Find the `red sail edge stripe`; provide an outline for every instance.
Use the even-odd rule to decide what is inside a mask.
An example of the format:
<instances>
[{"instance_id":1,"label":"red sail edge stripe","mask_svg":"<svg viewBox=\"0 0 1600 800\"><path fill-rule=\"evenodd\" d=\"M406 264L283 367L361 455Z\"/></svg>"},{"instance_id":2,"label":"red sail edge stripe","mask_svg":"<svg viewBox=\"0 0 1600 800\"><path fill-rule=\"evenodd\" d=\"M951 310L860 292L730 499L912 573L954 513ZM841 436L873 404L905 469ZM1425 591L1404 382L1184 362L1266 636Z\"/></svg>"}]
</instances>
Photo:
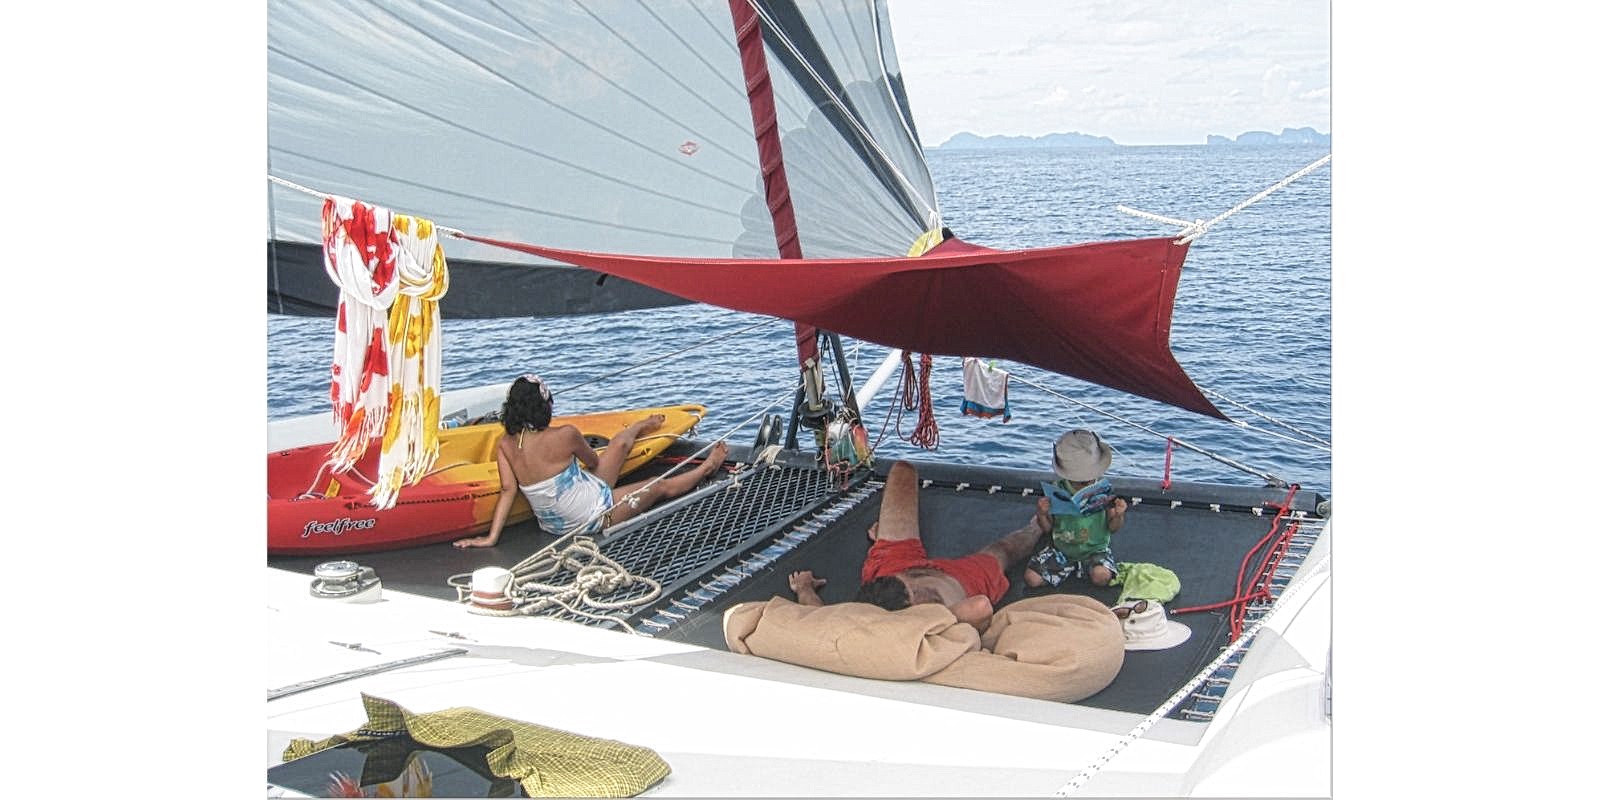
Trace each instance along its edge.
<instances>
[{"instance_id":1,"label":"red sail edge stripe","mask_svg":"<svg viewBox=\"0 0 1600 800\"><path fill-rule=\"evenodd\" d=\"M749 0L728 0L740 55L769 212L773 223L778 255L784 259L803 259L798 231L788 187L778 128L776 107L766 60L760 21ZM795 328L798 363L802 367L817 358L817 331L814 326L797 322Z\"/></svg>"},{"instance_id":2,"label":"red sail edge stripe","mask_svg":"<svg viewBox=\"0 0 1600 800\"><path fill-rule=\"evenodd\" d=\"M1187 247L1167 238L1134 239L1012 251L993 250L950 238L920 257L836 259L698 259L611 254L566 250L468 235L470 240L536 255L631 280L692 301L796 321L882 345L938 355L995 358L1024 363L1219 419L1228 419L1197 388L1171 354L1169 344L1173 304Z\"/></svg>"}]
</instances>

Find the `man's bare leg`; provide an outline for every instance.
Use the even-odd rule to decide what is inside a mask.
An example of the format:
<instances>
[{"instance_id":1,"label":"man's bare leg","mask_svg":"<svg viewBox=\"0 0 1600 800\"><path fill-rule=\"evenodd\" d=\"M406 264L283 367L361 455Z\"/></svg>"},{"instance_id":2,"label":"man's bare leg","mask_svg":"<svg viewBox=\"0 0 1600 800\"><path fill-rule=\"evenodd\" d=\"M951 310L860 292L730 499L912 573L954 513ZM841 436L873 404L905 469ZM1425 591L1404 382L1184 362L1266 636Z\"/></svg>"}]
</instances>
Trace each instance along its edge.
<instances>
[{"instance_id":1,"label":"man's bare leg","mask_svg":"<svg viewBox=\"0 0 1600 800\"><path fill-rule=\"evenodd\" d=\"M1037 503L1035 514L1026 527L1010 533L979 551L990 555L1000 561L1003 572L1024 561L1033 554L1041 537L1049 534L1052 526L1048 499L1040 497Z\"/></svg>"},{"instance_id":2,"label":"man's bare leg","mask_svg":"<svg viewBox=\"0 0 1600 800\"><path fill-rule=\"evenodd\" d=\"M878 521L869 530L869 537L875 540L894 541L920 538L918 494L918 480L915 468L905 462L896 462L891 466L886 482Z\"/></svg>"}]
</instances>

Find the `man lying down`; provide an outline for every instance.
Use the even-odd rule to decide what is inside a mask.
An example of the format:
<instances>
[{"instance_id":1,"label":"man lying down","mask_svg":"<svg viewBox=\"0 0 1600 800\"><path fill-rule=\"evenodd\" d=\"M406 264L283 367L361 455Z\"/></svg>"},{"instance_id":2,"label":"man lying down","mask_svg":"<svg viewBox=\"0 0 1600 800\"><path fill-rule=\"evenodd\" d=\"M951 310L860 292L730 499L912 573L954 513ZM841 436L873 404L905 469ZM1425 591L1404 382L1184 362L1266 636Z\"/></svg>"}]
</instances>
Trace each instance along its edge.
<instances>
[{"instance_id":1,"label":"man lying down","mask_svg":"<svg viewBox=\"0 0 1600 800\"><path fill-rule=\"evenodd\" d=\"M974 553L955 559L929 559L920 537L917 476L914 466L896 461L889 470L878 520L867 532L873 542L863 566L857 602L870 603L892 611L923 603L937 603L947 606L959 621L969 623L981 632L987 628L995 608L1010 587L1005 573L1031 556L1040 538L1051 530L1050 501L1040 497L1036 513L1024 528L1011 532ZM791 573L788 584L802 605L823 606L817 590L826 584L826 578L814 576L809 569Z\"/></svg>"}]
</instances>

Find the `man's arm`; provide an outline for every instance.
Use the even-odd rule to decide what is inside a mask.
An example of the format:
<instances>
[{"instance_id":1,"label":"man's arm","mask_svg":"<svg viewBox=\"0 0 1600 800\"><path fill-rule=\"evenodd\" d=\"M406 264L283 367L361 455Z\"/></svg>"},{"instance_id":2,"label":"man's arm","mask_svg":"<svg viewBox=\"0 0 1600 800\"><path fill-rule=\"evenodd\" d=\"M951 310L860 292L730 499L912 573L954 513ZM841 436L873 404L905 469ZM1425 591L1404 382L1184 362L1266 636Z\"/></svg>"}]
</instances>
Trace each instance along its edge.
<instances>
[{"instance_id":1,"label":"man's arm","mask_svg":"<svg viewBox=\"0 0 1600 800\"><path fill-rule=\"evenodd\" d=\"M795 593L800 604L811 606L820 606L825 605L816 591L828 582L825 578L815 577L810 570L792 572L789 578L789 586Z\"/></svg>"}]
</instances>

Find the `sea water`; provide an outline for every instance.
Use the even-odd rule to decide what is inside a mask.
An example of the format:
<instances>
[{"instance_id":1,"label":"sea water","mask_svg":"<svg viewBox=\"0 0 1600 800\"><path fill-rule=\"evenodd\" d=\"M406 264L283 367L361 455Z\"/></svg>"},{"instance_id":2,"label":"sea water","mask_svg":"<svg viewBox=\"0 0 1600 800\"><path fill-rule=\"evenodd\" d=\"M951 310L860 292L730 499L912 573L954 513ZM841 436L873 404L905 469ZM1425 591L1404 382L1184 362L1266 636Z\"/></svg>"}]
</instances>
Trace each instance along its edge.
<instances>
[{"instance_id":1,"label":"sea water","mask_svg":"<svg viewBox=\"0 0 1600 800\"><path fill-rule=\"evenodd\" d=\"M908 442L919 417L893 403L898 375L862 410L879 458L906 458L1048 470L1054 438L1071 427L1095 428L1117 451L1110 476L1262 485L1264 474L1331 495L1331 163L1229 217L1191 245L1178 290L1170 343L1176 359L1233 422L1224 422L1014 362L995 362L1010 373L1010 422L961 415L962 373L958 357L935 357L929 382L939 446L931 453ZM697 434L750 445L763 413L789 414L797 374L791 323L696 304L611 314L538 319L444 320L444 390L509 381L523 372L538 372L557 389L557 414L698 401L710 409ZM1195 146L928 151L944 221L965 241L996 248L1025 248L1174 233L1176 228L1118 211L1119 204L1178 220L1212 219L1327 154L1315 146ZM268 416L273 419L328 410L331 319L268 316ZM847 363L858 388L889 350L845 337Z\"/></svg>"}]
</instances>

